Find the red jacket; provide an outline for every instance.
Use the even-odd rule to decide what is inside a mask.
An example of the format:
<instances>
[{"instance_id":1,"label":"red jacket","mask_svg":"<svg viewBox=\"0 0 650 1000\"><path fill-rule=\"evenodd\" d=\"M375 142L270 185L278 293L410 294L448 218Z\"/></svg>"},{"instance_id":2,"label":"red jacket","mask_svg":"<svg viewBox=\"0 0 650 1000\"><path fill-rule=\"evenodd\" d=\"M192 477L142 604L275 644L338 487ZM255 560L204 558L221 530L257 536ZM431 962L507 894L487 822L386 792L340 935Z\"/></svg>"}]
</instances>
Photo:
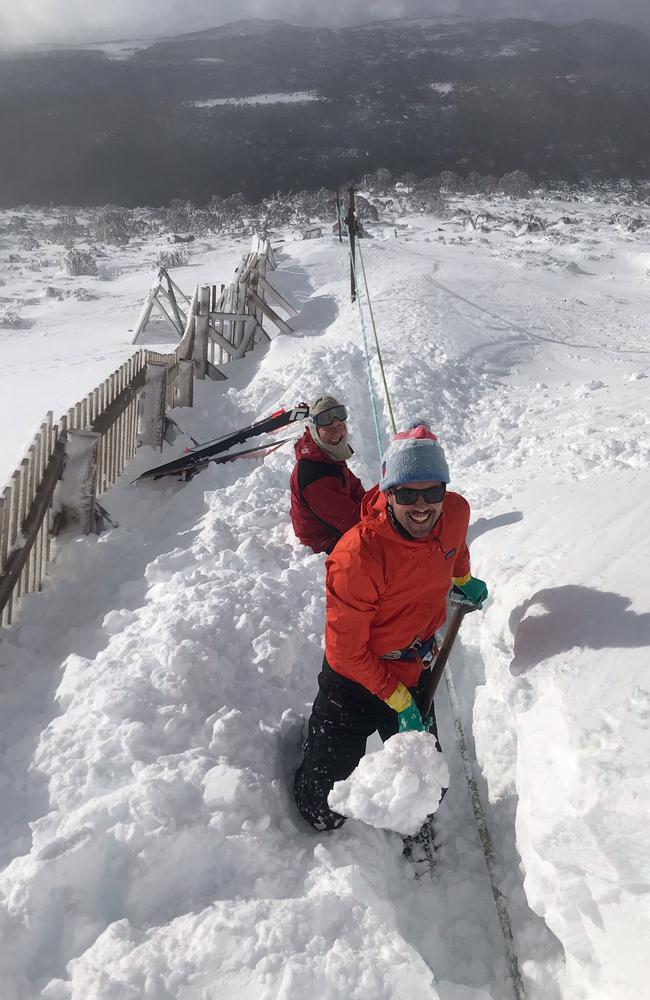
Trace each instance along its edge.
<instances>
[{"instance_id":1,"label":"red jacket","mask_svg":"<svg viewBox=\"0 0 650 1000\"><path fill-rule=\"evenodd\" d=\"M307 429L295 446L296 463L291 476L291 518L295 534L302 543L317 552L330 551L341 536L359 521L361 504L365 491L360 481L348 468L345 461L336 461L321 450Z\"/></svg>"},{"instance_id":2,"label":"red jacket","mask_svg":"<svg viewBox=\"0 0 650 1000\"><path fill-rule=\"evenodd\" d=\"M367 493L363 503L361 520L338 544L326 562L326 612L325 655L330 666L339 673L361 684L381 699L389 697L400 682L411 688L417 684L422 669L416 660L381 659L387 654L406 649L417 639L426 640L445 622L446 598L453 577L463 577L471 570L466 540L470 509L466 500L454 491L446 494L441 515L431 535L421 540L411 540L399 534L388 518L386 496L376 487Z\"/></svg>"}]
</instances>

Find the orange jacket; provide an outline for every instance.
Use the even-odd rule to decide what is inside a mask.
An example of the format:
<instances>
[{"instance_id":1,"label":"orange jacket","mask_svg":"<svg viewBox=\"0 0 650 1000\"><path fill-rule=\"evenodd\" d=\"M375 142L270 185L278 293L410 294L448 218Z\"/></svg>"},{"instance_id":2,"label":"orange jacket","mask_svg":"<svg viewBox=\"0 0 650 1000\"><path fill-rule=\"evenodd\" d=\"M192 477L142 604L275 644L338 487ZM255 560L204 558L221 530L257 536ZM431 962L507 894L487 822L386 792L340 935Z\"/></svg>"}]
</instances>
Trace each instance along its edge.
<instances>
[{"instance_id":1,"label":"orange jacket","mask_svg":"<svg viewBox=\"0 0 650 1000\"><path fill-rule=\"evenodd\" d=\"M452 578L465 576L471 569L466 540L470 512L469 503L460 495L451 491L446 494L441 515L431 535L421 540L411 540L400 535L388 519L386 496L375 486L363 499L361 521L342 537L326 561L326 610L325 655L331 667L344 676L361 684L381 699L389 697L400 682L411 688L417 684L421 670L416 660L381 659L387 654L407 648L418 638L425 641L445 622L447 597Z\"/></svg>"}]
</instances>

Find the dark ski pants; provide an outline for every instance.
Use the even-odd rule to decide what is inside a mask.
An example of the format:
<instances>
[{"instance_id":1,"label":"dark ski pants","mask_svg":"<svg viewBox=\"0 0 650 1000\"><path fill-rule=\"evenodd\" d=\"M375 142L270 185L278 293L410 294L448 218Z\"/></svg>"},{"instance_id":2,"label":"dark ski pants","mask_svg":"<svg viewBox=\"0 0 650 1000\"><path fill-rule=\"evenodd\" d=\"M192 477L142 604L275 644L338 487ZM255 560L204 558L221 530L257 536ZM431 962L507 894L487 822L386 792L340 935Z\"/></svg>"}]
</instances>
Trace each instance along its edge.
<instances>
[{"instance_id":1,"label":"dark ski pants","mask_svg":"<svg viewBox=\"0 0 650 1000\"><path fill-rule=\"evenodd\" d=\"M361 685L338 674L325 660L318 679L319 691L314 702L309 723L308 735L303 748L304 758L295 775L294 794L298 808L306 820L317 830L328 830L340 827L346 821L344 817L329 808L327 797L335 782L349 777L365 753L367 739L377 730L383 742L398 732L398 717L396 712ZM433 723L429 731L437 736L435 718L432 711ZM411 693L417 698L417 689L411 688Z\"/></svg>"}]
</instances>

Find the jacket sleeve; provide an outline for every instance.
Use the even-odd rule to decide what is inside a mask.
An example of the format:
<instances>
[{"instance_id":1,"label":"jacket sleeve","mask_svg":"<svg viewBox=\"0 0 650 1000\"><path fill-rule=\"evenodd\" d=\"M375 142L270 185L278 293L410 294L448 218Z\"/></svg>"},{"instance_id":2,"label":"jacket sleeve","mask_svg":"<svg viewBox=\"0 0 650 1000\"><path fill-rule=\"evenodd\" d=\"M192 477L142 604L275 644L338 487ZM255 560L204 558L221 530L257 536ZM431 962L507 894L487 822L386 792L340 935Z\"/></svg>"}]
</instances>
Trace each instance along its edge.
<instances>
[{"instance_id":1,"label":"jacket sleeve","mask_svg":"<svg viewBox=\"0 0 650 1000\"><path fill-rule=\"evenodd\" d=\"M389 697L397 688L397 681L384 664L369 648L370 631L381 595L381 582L383 575L380 564L361 551L361 540L356 536L352 541L337 546L326 562L326 655L331 665L346 677L355 681L383 700Z\"/></svg>"},{"instance_id":2,"label":"jacket sleeve","mask_svg":"<svg viewBox=\"0 0 650 1000\"><path fill-rule=\"evenodd\" d=\"M360 520L360 501L356 500L335 475L328 475L317 479L303 489L303 496L308 506L319 519L332 527L341 534L345 533Z\"/></svg>"},{"instance_id":3,"label":"jacket sleeve","mask_svg":"<svg viewBox=\"0 0 650 1000\"><path fill-rule=\"evenodd\" d=\"M453 564L452 577L457 579L465 577L470 571L470 557L467 545L466 538L471 510L467 501L459 495L456 495L458 501L460 501L458 514L459 518L459 526L460 538Z\"/></svg>"}]
</instances>

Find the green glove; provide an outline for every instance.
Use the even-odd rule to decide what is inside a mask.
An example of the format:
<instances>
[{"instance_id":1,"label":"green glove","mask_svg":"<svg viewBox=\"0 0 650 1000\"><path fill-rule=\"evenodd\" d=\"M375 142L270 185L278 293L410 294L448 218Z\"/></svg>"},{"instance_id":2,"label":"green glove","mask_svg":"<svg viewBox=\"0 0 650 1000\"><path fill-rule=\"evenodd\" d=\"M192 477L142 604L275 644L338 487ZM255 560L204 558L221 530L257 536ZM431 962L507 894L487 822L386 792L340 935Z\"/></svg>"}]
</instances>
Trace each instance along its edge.
<instances>
[{"instance_id":1,"label":"green glove","mask_svg":"<svg viewBox=\"0 0 650 1000\"><path fill-rule=\"evenodd\" d=\"M405 709L398 713L398 732L416 731L421 732L426 731L417 705L413 699L410 704Z\"/></svg>"},{"instance_id":2,"label":"green glove","mask_svg":"<svg viewBox=\"0 0 650 1000\"><path fill-rule=\"evenodd\" d=\"M467 574L467 576L462 578L453 578L452 582L457 589L466 597L480 608L488 596L488 590L484 581Z\"/></svg>"}]
</instances>

